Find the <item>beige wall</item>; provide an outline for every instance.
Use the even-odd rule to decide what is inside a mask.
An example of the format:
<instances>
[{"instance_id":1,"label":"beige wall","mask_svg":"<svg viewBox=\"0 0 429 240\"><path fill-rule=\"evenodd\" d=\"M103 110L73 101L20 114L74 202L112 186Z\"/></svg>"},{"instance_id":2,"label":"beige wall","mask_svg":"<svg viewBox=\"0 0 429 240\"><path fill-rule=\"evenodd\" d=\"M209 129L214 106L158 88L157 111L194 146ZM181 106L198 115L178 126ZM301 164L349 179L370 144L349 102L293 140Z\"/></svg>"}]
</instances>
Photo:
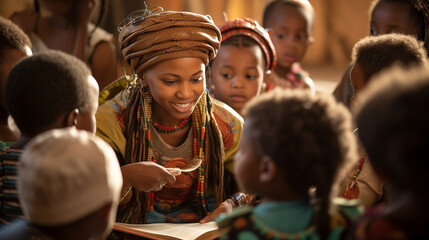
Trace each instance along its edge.
<instances>
[{"instance_id":1,"label":"beige wall","mask_svg":"<svg viewBox=\"0 0 429 240\"><path fill-rule=\"evenodd\" d=\"M368 34L368 10L371 0L310 0L315 10L316 18L314 32L315 41L310 48L304 60L305 65L332 65L343 67L348 63L353 45L361 38ZM264 7L270 0L146 0L148 7L161 6L166 10L186 10L204 14L210 14L217 25L222 24L224 20L224 11L229 19L233 19L237 17L246 17L253 18L261 22ZM134 10L144 8L144 1L140 0L105 0L109 2L109 10L108 15L103 26L109 30L115 33L115 26L129 13ZM14 11L27 8L31 8L33 0L0 0L0 15L7 17Z\"/></svg>"}]
</instances>

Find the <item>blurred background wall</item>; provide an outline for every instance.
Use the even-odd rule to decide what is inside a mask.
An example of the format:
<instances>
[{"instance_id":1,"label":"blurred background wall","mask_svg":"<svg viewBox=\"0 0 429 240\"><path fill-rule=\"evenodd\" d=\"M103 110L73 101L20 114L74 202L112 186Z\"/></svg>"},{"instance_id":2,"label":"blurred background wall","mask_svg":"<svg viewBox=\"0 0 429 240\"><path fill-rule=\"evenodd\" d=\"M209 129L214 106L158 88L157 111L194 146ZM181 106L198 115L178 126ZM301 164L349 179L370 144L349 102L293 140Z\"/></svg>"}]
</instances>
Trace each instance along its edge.
<instances>
[{"instance_id":1,"label":"blurred background wall","mask_svg":"<svg viewBox=\"0 0 429 240\"><path fill-rule=\"evenodd\" d=\"M368 11L371 0L309 0L314 8L316 16L315 20L314 35L315 41L309 49L303 63L304 68L308 70L313 77L322 76L324 71L329 71L328 75L323 77L335 82L339 80L340 76L350 59L351 50L354 44L361 38L365 36L369 33L369 18ZM225 15L229 19L233 19L239 17L246 17L255 19L261 23L263 11L265 6L271 0L146 0L148 8L160 6L167 10L184 10L198 13L211 15L217 25L223 24ZM106 0L107 11L102 24L103 28L117 35L117 26L121 20L134 10L145 8L145 1L143 0ZM15 11L33 8L33 0L0 0L0 15L8 17Z\"/></svg>"}]
</instances>

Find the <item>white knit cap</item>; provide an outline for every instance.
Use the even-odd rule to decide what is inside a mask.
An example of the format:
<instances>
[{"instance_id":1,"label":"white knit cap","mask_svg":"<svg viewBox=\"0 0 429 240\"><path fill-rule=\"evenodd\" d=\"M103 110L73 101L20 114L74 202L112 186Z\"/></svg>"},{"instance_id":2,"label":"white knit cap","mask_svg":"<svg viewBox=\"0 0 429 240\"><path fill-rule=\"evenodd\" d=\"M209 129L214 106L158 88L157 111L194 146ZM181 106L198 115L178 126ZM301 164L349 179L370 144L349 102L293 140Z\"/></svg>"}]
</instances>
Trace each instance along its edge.
<instances>
[{"instance_id":1,"label":"white knit cap","mask_svg":"<svg viewBox=\"0 0 429 240\"><path fill-rule=\"evenodd\" d=\"M80 131L73 128L66 128L49 131L38 136L29 143L20 159L18 186L20 200L25 216L31 223L44 226L56 226L71 223L99 210L108 203L112 203L113 212L110 217L113 224L122 185L122 176L116 155L109 145L96 136L84 131Z\"/></svg>"}]
</instances>

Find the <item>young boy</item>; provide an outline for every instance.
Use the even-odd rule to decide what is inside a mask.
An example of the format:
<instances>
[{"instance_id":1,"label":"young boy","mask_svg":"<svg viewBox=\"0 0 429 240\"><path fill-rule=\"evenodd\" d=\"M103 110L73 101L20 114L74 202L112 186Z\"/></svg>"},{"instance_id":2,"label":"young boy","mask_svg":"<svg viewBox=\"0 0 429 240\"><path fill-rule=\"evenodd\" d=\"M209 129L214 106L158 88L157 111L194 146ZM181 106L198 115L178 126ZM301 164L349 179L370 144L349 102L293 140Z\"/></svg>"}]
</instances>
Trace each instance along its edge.
<instances>
[{"instance_id":1,"label":"young boy","mask_svg":"<svg viewBox=\"0 0 429 240\"><path fill-rule=\"evenodd\" d=\"M234 175L241 190L247 193L258 195L261 199L261 203L255 207L247 207L235 209L231 215L222 217L217 220L219 227L224 235L222 239L334 239L341 234L348 221L359 211L353 204L345 211L335 217L329 213L334 182L338 175L338 170L353 159L355 151L355 143L351 130L351 117L347 110L335 101L331 95L314 95L308 91L302 90L277 89L256 97L249 102L244 109L245 123L239 151L235 156Z\"/></svg>"},{"instance_id":2,"label":"young boy","mask_svg":"<svg viewBox=\"0 0 429 240\"><path fill-rule=\"evenodd\" d=\"M26 221L18 220L0 231L0 239L17 240L27 239L80 240L99 239L110 230L114 222L122 184L122 177L118 161L114 152L103 140L88 132L71 128L64 128L47 131L33 139L25 149L20 160L18 183L19 194Z\"/></svg>"},{"instance_id":3,"label":"young boy","mask_svg":"<svg viewBox=\"0 0 429 240\"><path fill-rule=\"evenodd\" d=\"M429 112L427 106L429 102L429 68L425 67L405 69L396 68L379 76L373 81L359 98L360 108L357 114L356 123L359 130L359 136L372 162L376 174L388 184L392 195L387 206L380 205L367 212L363 218L358 221L353 232L353 239L429 239L428 228L429 222L427 217L429 213L427 201L429 195L426 189L429 183L427 176L427 169L429 169L429 130L428 126L429 118Z\"/></svg>"},{"instance_id":4,"label":"young boy","mask_svg":"<svg viewBox=\"0 0 429 240\"><path fill-rule=\"evenodd\" d=\"M209 78L211 83L211 92L212 96L230 106L240 114L245 103L255 96L259 95L265 89L269 76L275 65L276 61L275 50L267 31L263 28L254 20L244 18L228 21L219 27L222 34L222 40L219 52L215 59L210 63L210 74Z\"/></svg>"},{"instance_id":5,"label":"young boy","mask_svg":"<svg viewBox=\"0 0 429 240\"><path fill-rule=\"evenodd\" d=\"M74 57L58 51L50 51L24 59L13 68L7 80L4 91L6 108L15 121L21 133L20 139L0 154L0 203L0 225L8 223L13 219L23 216L19 203L16 187L16 181L18 160L26 144L37 135L50 129L74 126L79 129L83 129L95 134L95 115L98 105L98 87L97 83L84 63Z\"/></svg>"},{"instance_id":6,"label":"young boy","mask_svg":"<svg viewBox=\"0 0 429 240\"><path fill-rule=\"evenodd\" d=\"M390 68L395 64L400 64L404 66L413 65L424 65L426 62L426 55L425 50L415 37L394 33L377 36L372 36L366 37L361 40L354 46L352 58L353 60L353 66L351 72L351 79L355 94L353 98L352 103L359 98L360 93L366 86L371 81L372 77L381 72ZM345 180L342 189L345 191L343 196L350 199L359 198L367 208L379 202L384 200L386 196L384 184L373 171L371 164L364 149L361 146L360 153L360 161L357 161L354 169Z\"/></svg>"},{"instance_id":7,"label":"young boy","mask_svg":"<svg viewBox=\"0 0 429 240\"><path fill-rule=\"evenodd\" d=\"M19 133L17 130L10 126L9 119L9 114L6 110L4 102L3 92L5 83L11 69L18 61L25 57L32 55L31 46L31 42L25 33L11 21L0 16L0 152L6 147L17 141L19 137Z\"/></svg>"},{"instance_id":8,"label":"young boy","mask_svg":"<svg viewBox=\"0 0 429 240\"><path fill-rule=\"evenodd\" d=\"M277 56L277 64L271 77L268 86L269 89L278 86L285 88L309 88L314 94L315 90L314 83L307 73L301 69L299 62L303 59L308 48L314 40L312 36L314 21L314 12L310 3L306 0L274 0L265 7L263 18L263 26L269 29L271 38L275 47Z\"/></svg>"},{"instance_id":9,"label":"young boy","mask_svg":"<svg viewBox=\"0 0 429 240\"><path fill-rule=\"evenodd\" d=\"M424 41L426 50L429 51L429 13L429 1L425 0L375 0L371 6L370 11L371 15L370 22L370 35L375 36L395 32L415 36L419 41ZM353 88L350 79L351 64L346 70L339 84L336 88L333 93L337 100L345 104L349 109L353 94Z\"/></svg>"}]
</instances>

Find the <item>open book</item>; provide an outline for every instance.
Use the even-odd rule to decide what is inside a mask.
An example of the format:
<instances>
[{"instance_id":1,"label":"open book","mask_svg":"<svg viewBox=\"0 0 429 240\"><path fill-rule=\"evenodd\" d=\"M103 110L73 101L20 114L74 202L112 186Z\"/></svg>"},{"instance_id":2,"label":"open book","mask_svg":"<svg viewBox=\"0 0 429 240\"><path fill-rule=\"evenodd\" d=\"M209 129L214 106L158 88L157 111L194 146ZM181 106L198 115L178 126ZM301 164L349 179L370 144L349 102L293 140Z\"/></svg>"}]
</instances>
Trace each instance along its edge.
<instances>
[{"instance_id":1,"label":"open book","mask_svg":"<svg viewBox=\"0 0 429 240\"><path fill-rule=\"evenodd\" d=\"M143 224L135 224L115 223L114 230L126 233L144 237L154 239L161 239L176 240L180 239L187 240L210 240L220 237L216 223L214 221L202 224L198 223L165 223Z\"/></svg>"}]
</instances>

